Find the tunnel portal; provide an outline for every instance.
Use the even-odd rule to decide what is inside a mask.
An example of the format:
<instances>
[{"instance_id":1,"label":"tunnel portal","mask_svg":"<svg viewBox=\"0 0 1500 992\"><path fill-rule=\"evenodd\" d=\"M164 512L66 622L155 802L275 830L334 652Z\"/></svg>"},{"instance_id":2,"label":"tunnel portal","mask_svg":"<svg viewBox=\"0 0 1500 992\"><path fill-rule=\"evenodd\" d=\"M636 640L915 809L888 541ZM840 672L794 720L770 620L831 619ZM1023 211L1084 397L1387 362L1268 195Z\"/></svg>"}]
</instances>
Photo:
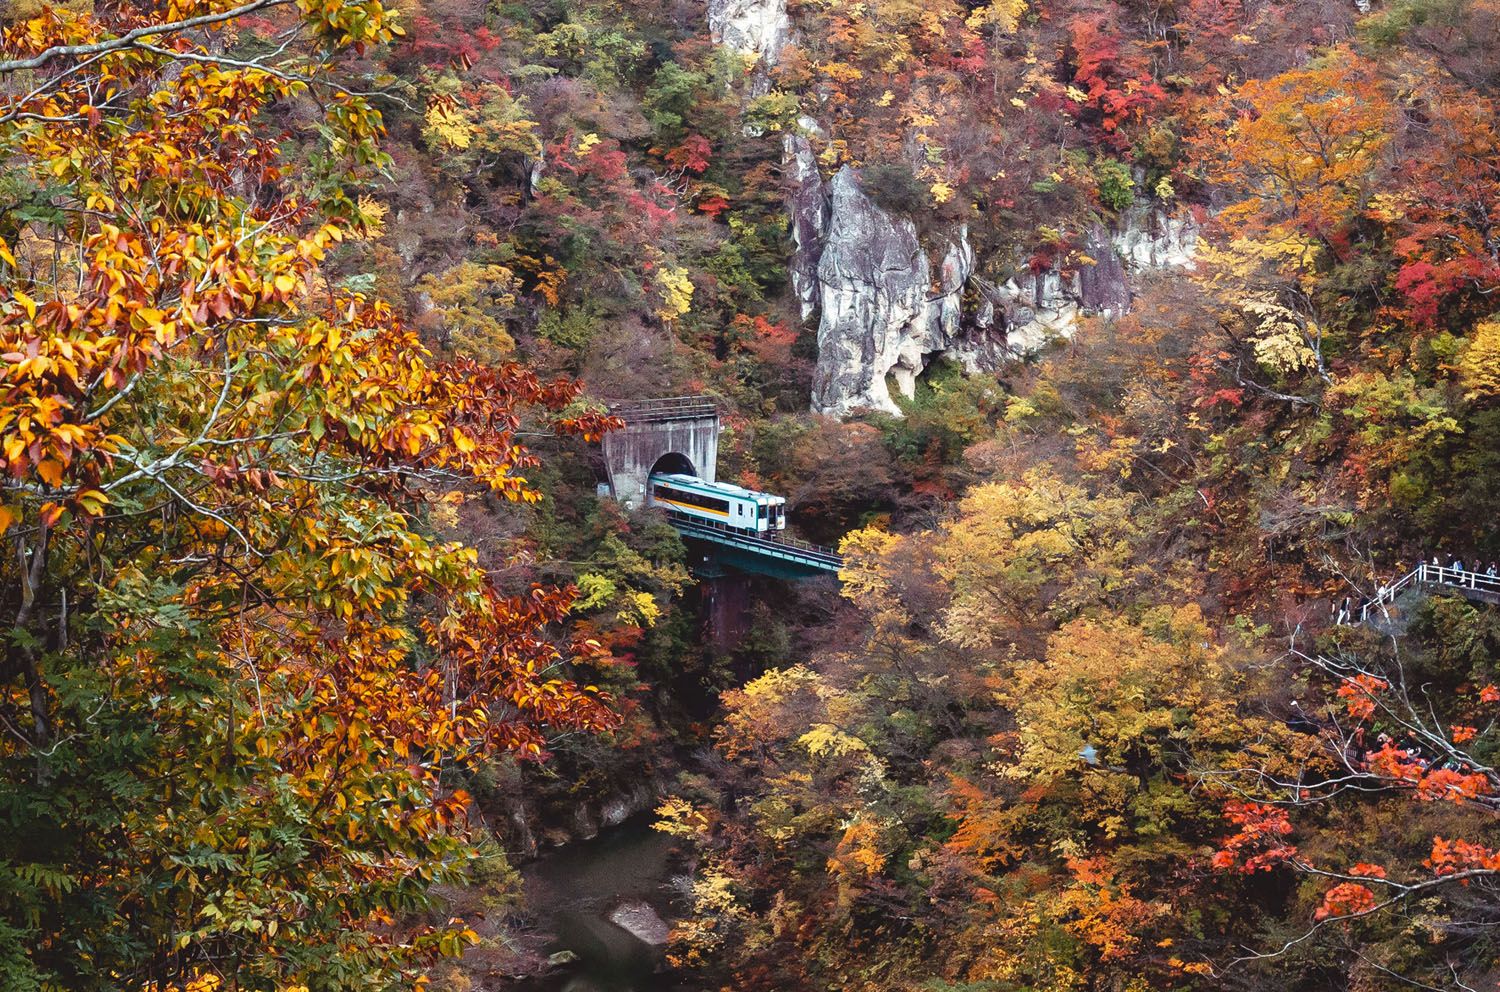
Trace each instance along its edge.
<instances>
[{"instance_id":1,"label":"tunnel portal","mask_svg":"<svg viewBox=\"0 0 1500 992\"><path fill-rule=\"evenodd\" d=\"M693 396L663 398L611 404L609 412L625 421L623 429L609 432L604 436L603 447L610 488L614 497L627 505L638 506L645 502L647 478L654 472L689 474L710 482L716 481L717 452L720 423L717 406L710 397Z\"/></svg>"}]
</instances>

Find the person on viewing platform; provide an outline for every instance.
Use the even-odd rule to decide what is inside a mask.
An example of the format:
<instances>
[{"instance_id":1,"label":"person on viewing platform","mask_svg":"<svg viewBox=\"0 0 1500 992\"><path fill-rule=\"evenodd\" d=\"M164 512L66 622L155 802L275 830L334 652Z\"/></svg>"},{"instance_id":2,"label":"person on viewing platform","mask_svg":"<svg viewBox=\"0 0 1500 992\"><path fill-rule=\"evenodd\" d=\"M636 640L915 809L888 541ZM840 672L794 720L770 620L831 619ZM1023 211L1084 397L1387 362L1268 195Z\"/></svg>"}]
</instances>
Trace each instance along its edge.
<instances>
[{"instance_id":1,"label":"person on viewing platform","mask_svg":"<svg viewBox=\"0 0 1500 992\"><path fill-rule=\"evenodd\" d=\"M1455 559L1450 566L1455 572L1463 572L1465 569L1463 560L1459 559Z\"/></svg>"},{"instance_id":2,"label":"person on viewing platform","mask_svg":"<svg viewBox=\"0 0 1500 992\"><path fill-rule=\"evenodd\" d=\"M1497 577L1497 563L1493 561L1487 567L1485 574L1490 577Z\"/></svg>"}]
</instances>

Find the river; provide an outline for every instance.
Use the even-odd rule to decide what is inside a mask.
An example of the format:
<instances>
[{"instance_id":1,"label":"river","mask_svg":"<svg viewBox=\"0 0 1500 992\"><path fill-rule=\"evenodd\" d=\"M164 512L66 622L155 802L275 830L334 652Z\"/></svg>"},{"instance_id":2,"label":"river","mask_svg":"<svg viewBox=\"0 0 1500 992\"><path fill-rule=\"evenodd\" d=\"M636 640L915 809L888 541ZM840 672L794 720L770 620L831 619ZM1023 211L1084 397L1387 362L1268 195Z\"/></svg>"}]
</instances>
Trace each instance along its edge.
<instances>
[{"instance_id":1,"label":"river","mask_svg":"<svg viewBox=\"0 0 1500 992\"><path fill-rule=\"evenodd\" d=\"M571 951L579 959L552 975L515 986L516 992L691 992L691 987L677 984L659 973L663 949L650 945L607 919L610 912L623 903L638 900L649 904L664 921L672 921L675 910L668 886L675 841L670 836L651 828L651 814L630 819L593 840L569 844L522 868L526 902L544 929L558 937L548 951Z\"/></svg>"}]
</instances>

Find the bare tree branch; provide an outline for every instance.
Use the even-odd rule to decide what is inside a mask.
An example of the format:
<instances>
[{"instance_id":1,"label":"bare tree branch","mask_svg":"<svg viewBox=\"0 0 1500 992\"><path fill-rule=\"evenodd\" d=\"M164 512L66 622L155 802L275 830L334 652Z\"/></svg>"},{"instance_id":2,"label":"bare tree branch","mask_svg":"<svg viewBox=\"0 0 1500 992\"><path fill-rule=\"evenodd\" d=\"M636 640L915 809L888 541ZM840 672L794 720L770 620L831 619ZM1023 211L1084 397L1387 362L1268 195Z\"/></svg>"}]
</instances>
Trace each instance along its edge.
<instances>
[{"instance_id":1,"label":"bare tree branch","mask_svg":"<svg viewBox=\"0 0 1500 992\"><path fill-rule=\"evenodd\" d=\"M38 68L57 58L69 56L89 56L135 48L142 39L218 24L260 11L288 4L292 0L251 0L249 2L222 12L137 28L117 37L86 45L53 46L28 59L0 61L0 76Z\"/></svg>"}]
</instances>

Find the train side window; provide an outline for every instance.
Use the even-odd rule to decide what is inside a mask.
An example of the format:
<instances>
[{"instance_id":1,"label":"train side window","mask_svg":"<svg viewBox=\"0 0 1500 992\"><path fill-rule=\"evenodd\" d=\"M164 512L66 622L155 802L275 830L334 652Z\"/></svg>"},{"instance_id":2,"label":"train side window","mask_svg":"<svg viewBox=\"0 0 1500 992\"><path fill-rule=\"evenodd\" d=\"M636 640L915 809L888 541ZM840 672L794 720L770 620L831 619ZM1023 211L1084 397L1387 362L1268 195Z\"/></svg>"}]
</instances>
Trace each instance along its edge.
<instances>
[{"instance_id":1,"label":"train side window","mask_svg":"<svg viewBox=\"0 0 1500 992\"><path fill-rule=\"evenodd\" d=\"M744 508L743 504L736 504L737 515L742 516L744 515Z\"/></svg>"}]
</instances>

